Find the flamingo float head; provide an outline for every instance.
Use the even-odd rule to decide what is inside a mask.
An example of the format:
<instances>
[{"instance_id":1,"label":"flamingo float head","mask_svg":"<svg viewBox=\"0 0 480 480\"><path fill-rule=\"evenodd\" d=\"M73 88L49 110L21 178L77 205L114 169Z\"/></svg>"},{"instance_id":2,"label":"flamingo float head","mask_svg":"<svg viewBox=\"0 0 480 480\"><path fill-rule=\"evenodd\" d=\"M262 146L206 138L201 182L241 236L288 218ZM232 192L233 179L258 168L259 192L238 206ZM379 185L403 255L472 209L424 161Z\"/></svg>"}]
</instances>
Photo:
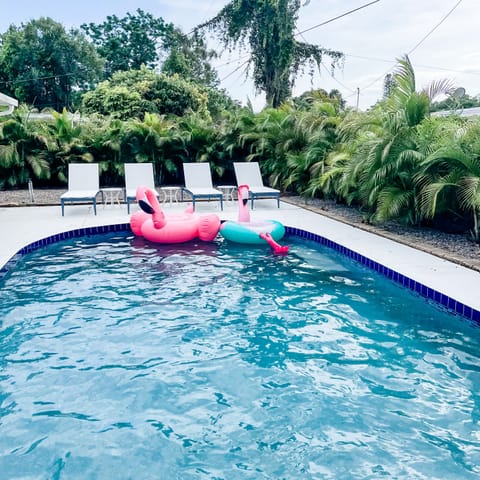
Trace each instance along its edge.
<instances>
[{"instance_id":1,"label":"flamingo float head","mask_svg":"<svg viewBox=\"0 0 480 480\"><path fill-rule=\"evenodd\" d=\"M240 185L238 188L238 199L239 205L238 222L250 222L250 212L248 206L249 193L249 189L248 185Z\"/></svg>"},{"instance_id":2,"label":"flamingo float head","mask_svg":"<svg viewBox=\"0 0 480 480\"><path fill-rule=\"evenodd\" d=\"M144 186L137 187L136 198L141 209L146 213L152 215L152 220L155 228L160 229L166 225L166 220L165 215L162 209L155 193L150 189Z\"/></svg>"}]
</instances>

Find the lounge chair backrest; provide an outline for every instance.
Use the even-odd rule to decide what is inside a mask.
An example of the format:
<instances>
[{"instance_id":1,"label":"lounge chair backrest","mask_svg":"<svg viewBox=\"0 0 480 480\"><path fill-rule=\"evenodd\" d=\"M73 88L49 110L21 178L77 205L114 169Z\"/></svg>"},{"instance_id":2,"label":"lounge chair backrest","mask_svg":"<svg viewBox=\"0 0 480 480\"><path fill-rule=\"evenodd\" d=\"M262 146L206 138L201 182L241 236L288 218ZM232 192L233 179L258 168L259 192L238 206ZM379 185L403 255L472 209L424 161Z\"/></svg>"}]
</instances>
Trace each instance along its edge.
<instances>
[{"instance_id":1,"label":"lounge chair backrest","mask_svg":"<svg viewBox=\"0 0 480 480\"><path fill-rule=\"evenodd\" d=\"M260 186L264 186L263 181L260 170L258 162L234 162L234 167L238 186L239 185Z\"/></svg>"},{"instance_id":2,"label":"lounge chair backrest","mask_svg":"<svg viewBox=\"0 0 480 480\"><path fill-rule=\"evenodd\" d=\"M98 164L94 163L88 164L84 164L70 163L68 166L68 191L85 191L90 190L95 191L99 191L99 169Z\"/></svg>"},{"instance_id":3,"label":"lounge chair backrest","mask_svg":"<svg viewBox=\"0 0 480 480\"><path fill-rule=\"evenodd\" d=\"M183 165L185 181L185 186L188 188L206 188L213 189L212 177L209 163L184 163Z\"/></svg>"},{"instance_id":4,"label":"lounge chair backrest","mask_svg":"<svg viewBox=\"0 0 480 480\"><path fill-rule=\"evenodd\" d=\"M127 192L131 190L136 190L140 186L145 186L153 190L155 190L154 176L153 171L153 163L125 163L125 184Z\"/></svg>"}]
</instances>

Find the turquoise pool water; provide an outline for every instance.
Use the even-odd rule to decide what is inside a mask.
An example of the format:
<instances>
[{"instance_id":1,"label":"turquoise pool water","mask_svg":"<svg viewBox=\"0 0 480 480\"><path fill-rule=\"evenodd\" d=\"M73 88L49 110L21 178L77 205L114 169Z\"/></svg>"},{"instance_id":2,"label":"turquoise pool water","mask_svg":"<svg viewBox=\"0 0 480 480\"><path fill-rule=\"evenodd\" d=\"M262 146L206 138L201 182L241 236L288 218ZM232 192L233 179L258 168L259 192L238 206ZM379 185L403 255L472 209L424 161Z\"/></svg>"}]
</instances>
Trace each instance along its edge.
<instances>
[{"instance_id":1,"label":"turquoise pool water","mask_svg":"<svg viewBox=\"0 0 480 480\"><path fill-rule=\"evenodd\" d=\"M263 248L246 249L221 243L175 248L154 245L120 234L61 242L28 254L0 284L0 465L1 479L351 479L355 478L478 479L480 474L480 330L476 325L443 312L400 287L328 249L290 238L291 252L287 257L272 256Z\"/></svg>"}]
</instances>

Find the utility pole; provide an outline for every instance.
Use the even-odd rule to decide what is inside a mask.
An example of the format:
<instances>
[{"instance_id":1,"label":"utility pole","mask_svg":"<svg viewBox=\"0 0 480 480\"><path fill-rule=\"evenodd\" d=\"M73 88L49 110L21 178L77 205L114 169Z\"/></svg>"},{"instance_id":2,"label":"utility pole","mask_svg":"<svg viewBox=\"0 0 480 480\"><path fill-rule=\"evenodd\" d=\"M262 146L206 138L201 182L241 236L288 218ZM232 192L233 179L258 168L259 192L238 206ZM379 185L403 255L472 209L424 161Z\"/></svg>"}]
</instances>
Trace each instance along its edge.
<instances>
[{"instance_id":1,"label":"utility pole","mask_svg":"<svg viewBox=\"0 0 480 480\"><path fill-rule=\"evenodd\" d=\"M357 92L356 107L357 112L359 108L359 101L360 89L361 88L357 87Z\"/></svg>"}]
</instances>

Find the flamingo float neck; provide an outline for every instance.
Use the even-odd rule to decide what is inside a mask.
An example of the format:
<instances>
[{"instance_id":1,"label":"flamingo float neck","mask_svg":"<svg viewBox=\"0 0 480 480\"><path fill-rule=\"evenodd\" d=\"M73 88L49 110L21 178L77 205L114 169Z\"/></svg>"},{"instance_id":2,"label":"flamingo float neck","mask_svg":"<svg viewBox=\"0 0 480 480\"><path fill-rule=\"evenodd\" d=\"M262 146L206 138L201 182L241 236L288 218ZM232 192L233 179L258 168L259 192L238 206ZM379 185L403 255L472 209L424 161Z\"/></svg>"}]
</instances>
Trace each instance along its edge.
<instances>
[{"instance_id":1,"label":"flamingo float neck","mask_svg":"<svg viewBox=\"0 0 480 480\"><path fill-rule=\"evenodd\" d=\"M249 189L248 185L240 185L238 188L238 203L239 207L238 216L238 222L243 222L250 223L250 211L248 207Z\"/></svg>"},{"instance_id":2,"label":"flamingo float neck","mask_svg":"<svg viewBox=\"0 0 480 480\"><path fill-rule=\"evenodd\" d=\"M152 220L155 228L159 229L163 228L166 224L166 220L165 215L155 194L152 190L146 187L140 187L137 189L137 193L136 197L141 209L147 213L152 215Z\"/></svg>"}]
</instances>

